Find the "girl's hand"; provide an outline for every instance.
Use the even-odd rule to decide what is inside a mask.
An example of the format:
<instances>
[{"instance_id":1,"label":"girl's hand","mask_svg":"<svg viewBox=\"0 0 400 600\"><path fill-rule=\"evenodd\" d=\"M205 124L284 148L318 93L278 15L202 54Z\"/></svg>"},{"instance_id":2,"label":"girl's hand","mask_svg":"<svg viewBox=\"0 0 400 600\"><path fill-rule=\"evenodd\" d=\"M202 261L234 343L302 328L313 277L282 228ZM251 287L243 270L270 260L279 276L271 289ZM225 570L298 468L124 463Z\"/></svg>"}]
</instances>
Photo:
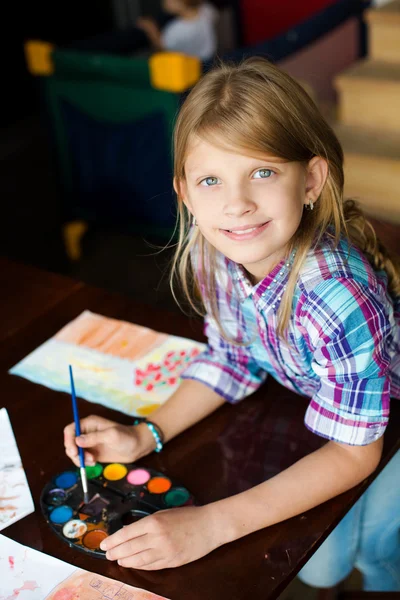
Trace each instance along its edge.
<instances>
[{"instance_id":1,"label":"girl's hand","mask_svg":"<svg viewBox=\"0 0 400 600\"><path fill-rule=\"evenodd\" d=\"M218 527L214 527L210 519L210 505L199 507L191 506L171 509L158 512L124 527L104 540L101 544L101 548L107 551L106 556L108 560L117 560L120 566L146 570L155 570L180 566L193 561L207 554L224 542L218 539Z\"/></svg>"},{"instance_id":2,"label":"girl's hand","mask_svg":"<svg viewBox=\"0 0 400 600\"><path fill-rule=\"evenodd\" d=\"M92 465L98 462L120 462L127 463L132 462L154 450L155 446L155 441L151 433L145 425L131 426L126 426L98 416L90 416L81 420L81 436L75 438L75 424L71 423L64 428L64 439L65 451L75 465L79 466L78 446L85 448L85 464Z\"/></svg>"}]
</instances>

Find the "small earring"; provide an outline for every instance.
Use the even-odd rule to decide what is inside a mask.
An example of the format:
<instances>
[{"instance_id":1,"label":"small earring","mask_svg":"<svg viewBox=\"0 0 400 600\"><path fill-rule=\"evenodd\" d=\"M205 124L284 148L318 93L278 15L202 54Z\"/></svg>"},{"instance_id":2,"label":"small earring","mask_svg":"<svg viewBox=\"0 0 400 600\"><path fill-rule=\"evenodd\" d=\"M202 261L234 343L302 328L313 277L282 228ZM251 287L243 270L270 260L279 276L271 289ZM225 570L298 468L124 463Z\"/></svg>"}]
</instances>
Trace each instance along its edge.
<instances>
[{"instance_id":1,"label":"small earring","mask_svg":"<svg viewBox=\"0 0 400 600\"><path fill-rule=\"evenodd\" d=\"M197 222L195 216L193 216L192 222L193 226L197 226Z\"/></svg>"},{"instance_id":2,"label":"small earring","mask_svg":"<svg viewBox=\"0 0 400 600\"><path fill-rule=\"evenodd\" d=\"M309 210L311 210L312 211L314 207L314 204L311 198L309 200Z\"/></svg>"}]
</instances>

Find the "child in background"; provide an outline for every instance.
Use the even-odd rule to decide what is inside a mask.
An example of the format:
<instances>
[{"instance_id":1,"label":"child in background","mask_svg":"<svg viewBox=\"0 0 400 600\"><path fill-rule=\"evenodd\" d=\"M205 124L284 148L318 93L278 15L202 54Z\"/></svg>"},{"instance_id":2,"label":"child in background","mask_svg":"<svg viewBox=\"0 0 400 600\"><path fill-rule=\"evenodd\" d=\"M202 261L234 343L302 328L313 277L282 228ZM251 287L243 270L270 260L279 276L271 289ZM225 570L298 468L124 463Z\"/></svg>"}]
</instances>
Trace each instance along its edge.
<instances>
[{"instance_id":1,"label":"child in background","mask_svg":"<svg viewBox=\"0 0 400 600\"><path fill-rule=\"evenodd\" d=\"M200 558L219 546L309 510L360 483L374 471L380 461L384 432L388 421L390 397L400 398L400 265L376 238L373 230L353 201L343 201L343 153L337 138L301 85L263 58L250 58L237 66L223 64L203 77L185 100L177 120L174 141L174 186L177 193L181 225L174 268L194 306L197 289L201 293L208 347L184 372L182 385L166 403L151 415L151 422L127 427L95 416L82 420L83 435L75 439L73 423L64 428L66 453L78 465L77 444L86 449L86 460L133 462L151 452L160 440L165 443L227 402L236 403L255 391L269 374L285 386L310 399L304 425L327 442L285 470L251 489L203 506L190 506L158 512L120 530L102 542L107 557L123 566L151 570L178 566ZM302 581L318 587L335 587L356 565L364 575L365 590L400 591L400 452L398 452L301 571Z\"/></svg>"},{"instance_id":2,"label":"child in background","mask_svg":"<svg viewBox=\"0 0 400 600\"><path fill-rule=\"evenodd\" d=\"M167 23L161 31L155 20L148 18L140 18L136 25L146 33L154 49L159 51L163 50L174 51L197 57L203 60L212 59L217 49L216 28L217 10L209 4L200 0L163 0L163 11L177 17Z\"/></svg>"}]
</instances>

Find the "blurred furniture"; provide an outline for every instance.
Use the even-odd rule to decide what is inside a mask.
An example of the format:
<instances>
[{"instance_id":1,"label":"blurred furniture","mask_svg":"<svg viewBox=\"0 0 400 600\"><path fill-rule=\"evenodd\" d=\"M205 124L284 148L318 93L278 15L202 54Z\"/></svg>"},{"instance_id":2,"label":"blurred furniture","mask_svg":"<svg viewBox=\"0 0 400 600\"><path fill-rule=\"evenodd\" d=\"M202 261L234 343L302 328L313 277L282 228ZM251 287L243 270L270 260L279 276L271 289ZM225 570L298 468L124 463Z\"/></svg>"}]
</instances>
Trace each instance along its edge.
<instances>
[{"instance_id":1,"label":"blurred furniture","mask_svg":"<svg viewBox=\"0 0 400 600\"><path fill-rule=\"evenodd\" d=\"M363 55L364 51L363 44L363 14L370 4L370 0L336 0L323 3L321 3L319 10L312 12L306 17L293 21L293 24L278 33L265 29L262 40L249 44L244 44L239 48L226 54L223 58L236 62L247 56L260 55L265 57L274 62L280 62L294 57L298 54L323 40L326 36L335 34L336 30L348 23L352 19L356 20L358 30L357 41L357 55ZM274 23L274 11L280 11L280 4L258 3L260 9L258 15L260 27L271 27L271 23ZM327 57L323 54L318 63L318 56L319 48L315 47L313 68L316 71L323 71L320 61ZM234 4L239 20L242 6L240 0L235 0ZM308 64L300 76L302 80L310 65L308 60ZM299 7L308 7L308 3L295 3ZM238 38L243 37L243 28L239 28ZM268 14L263 20L260 16L265 9ZM348 27L344 32L348 39ZM347 39L344 44L349 46ZM287 5L283 1L282 6ZM334 60L330 58L330 64ZM253 6L256 8L256 1Z\"/></svg>"},{"instance_id":2,"label":"blurred furniture","mask_svg":"<svg viewBox=\"0 0 400 600\"><path fill-rule=\"evenodd\" d=\"M55 165L62 201L67 251L72 259L79 258L79 238L87 227L100 227L147 236L155 240L168 240L173 233L175 224L175 198L172 186L172 153L171 143L174 120L179 107L180 92L199 78L200 62L190 57L163 54L153 56L150 60L143 58L129 59L121 56L57 49L47 44L31 42L26 52L31 71L38 75L44 115L51 135Z\"/></svg>"},{"instance_id":3,"label":"blurred furniture","mask_svg":"<svg viewBox=\"0 0 400 600\"><path fill-rule=\"evenodd\" d=\"M173 121L178 107L178 95L152 88L149 77L148 60L138 58L129 65L120 57L104 56L93 60L91 56L55 53L56 74L44 80L44 99L53 137L63 195L66 220L84 219L90 224L110 225L124 231L155 234L168 239L173 229L175 220L171 178L172 160L169 141L172 136Z\"/></svg>"},{"instance_id":4,"label":"blurred furniture","mask_svg":"<svg viewBox=\"0 0 400 600\"><path fill-rule=\"evenodd\" d=\"M341 0L309 0L305 2L298 2L298 0L282 0L278 3L264 2L257 0L239 0L239 13L242 21L243 37L243 45L249 46L258 44L264 41L295 30L301 24L310 21L319 14L323 14L326 10L331 16L341 11ZM328 31L332 26L329 17L325 21L325 27ZM354 11L357 3L346 0L346 4L351 5Z\"/></svg>"},{"instance_id":5,"label":"blurred furniture","mask_svg":"<svg viewBox=\"0 0 400 600\"><path fill-rule=\"evenodd\" d=\"M332 4L336 1L334 0L309 0L306 2L298 2L298 0L282 0L278 3L261 2L258 0L240 0L240 9L243 25L243 40L246 45L256 44L266 39L274 37L284 32L293 28L299 23L303 21Z\"/></svg>"},{"instance_id":6,"label":"blurred furniture","mask_svg":"<svg viewBox=\"0 0 400 600\"><path fill-rule=\"evenodd\" d=\"M380 218L400 223L400 40L400 0L394 0L378 8L368 10L366 16L369 28L369 56L364 60L360 61L336 77L335 81L339 96L338 113L338 122L335 128L345 150L345 161L346 195L359 199L366 211Z\"/></svg>"}]
</instances>

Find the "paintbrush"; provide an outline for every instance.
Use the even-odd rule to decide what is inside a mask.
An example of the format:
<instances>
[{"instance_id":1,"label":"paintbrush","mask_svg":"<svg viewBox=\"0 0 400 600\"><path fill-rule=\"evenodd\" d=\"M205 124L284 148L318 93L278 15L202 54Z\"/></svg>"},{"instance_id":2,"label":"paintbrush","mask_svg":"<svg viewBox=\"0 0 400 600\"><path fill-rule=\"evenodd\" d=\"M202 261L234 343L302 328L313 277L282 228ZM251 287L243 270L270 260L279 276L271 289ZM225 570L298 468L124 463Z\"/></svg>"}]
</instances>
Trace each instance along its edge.
<instances>
[{"instance_id":1,"label":"paintbrush","mask_svg":"<svg viewBox=\"0 0 400 600\"><path fill-rule=\"evenodd\" d=\"M72 404L75 426L76 437L81 436L80 422L76 398L76 396L72 368L70 364L69 366ZM80 462L80 472L83 491L84 500L85 504L89 502L89 496L88 489L87 476L85 466L84 451L82 447L78 447L79 458Z\"/></svg>"}]
</instances>

